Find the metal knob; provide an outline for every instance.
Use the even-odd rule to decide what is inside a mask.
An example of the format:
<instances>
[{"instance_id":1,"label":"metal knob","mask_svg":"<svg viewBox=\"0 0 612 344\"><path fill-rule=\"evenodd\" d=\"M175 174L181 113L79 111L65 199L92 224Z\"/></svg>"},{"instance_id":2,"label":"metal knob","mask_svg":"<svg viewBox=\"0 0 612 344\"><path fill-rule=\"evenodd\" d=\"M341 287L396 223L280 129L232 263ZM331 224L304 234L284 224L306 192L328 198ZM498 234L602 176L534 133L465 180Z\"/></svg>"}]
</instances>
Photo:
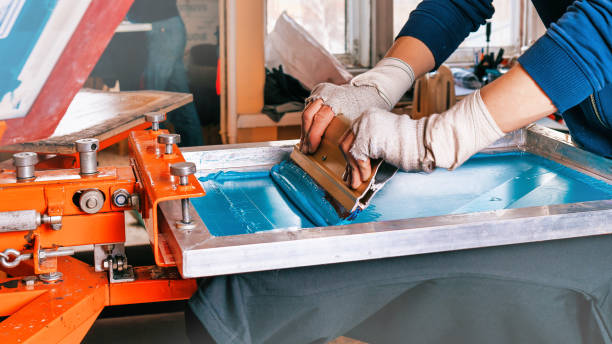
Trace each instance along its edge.
<instances>
[{"instance_id":1,"label":"metal knob","mask_svg":"<svg viewBox=\"0 0 612 344\"><path fill-rule=\"evenodd\" d=\"M164 113L158 112L150 112L145 114L145 120L148 122L152 123L152 125L151 129L155 131L159 131L159 123L165 121L166 117Z\"/></svg>"},{"instance_id":2,"label":"metal knob","mask_svg":"<svg viewBox=\"0 0 612 344\"><path fill-rule=\"evenodd\" d=\"M21 152L13 154L13 164L16 168L16 178L21 180L26 179L30 179L34 178L35 165L39 162L37 154L33 152Z\"/></svg>"},{"instance_id":3,"label":"metal knob","mask_svg":"<svg viewBox=\"0 0 612 344\"><path fill-rule=\"evenodd\" d=\"M194 174L196 171L196 167L194 163L188 162L181 162L170 165L171 175L179 177L179 184L184 186L188 184L188 176ZM189 200L190 199L186 198L181 200L182 216L182 220L176 222L177 227L183 229L191 229L195 227L195 225L192 220L189 211Z\"/></svg>"},{"instance_id":4,"label":"metal knob","mask_svg":"<svg viewBox=\"0 0 612 344\"><path fill-rule=\"evenodd\" d=\"M178 134L160 134L157 138L158 143L163 144L165 144L165 154L173 154L173 145L181 142L181 136Z\"/></svg>"},{"instance_id":5,"label":"metal knob","mask_svg":"<svg viewBox=\"0 0 612 344\"><path fill-rule=\"evenodd\" d=\"M194 163L190 162L182 162L178 163L170 165L170 171L173 176L179 176L179 185L188 185L188 176L194 174L196 171L196 167Z\"/></svg>"},{"instance_id":6,"label":"metal knob","mask_svg":"<svg viewBox=\"0 0 612 344\"><path fill-rule=\"evenodd\" d=\"M80 173L83 175L89 175L97 173L97 151L99 147L99 140L94 138L86 138L75 141L77 152L79 152L80 164Z\"/></svg>"},{"instance_id":7,"label":"metal knob","mask_svg":"<svg viewBox=\"0 0 612 344\"><path fill-rule=\"evenodd\" d=\"M78 200L78 203L81 210L89 214L94 214L98 212L103 207L104 203L104 194L100 190L94 189L88 189L82 191Z\"/></svg>"}]
</instances>

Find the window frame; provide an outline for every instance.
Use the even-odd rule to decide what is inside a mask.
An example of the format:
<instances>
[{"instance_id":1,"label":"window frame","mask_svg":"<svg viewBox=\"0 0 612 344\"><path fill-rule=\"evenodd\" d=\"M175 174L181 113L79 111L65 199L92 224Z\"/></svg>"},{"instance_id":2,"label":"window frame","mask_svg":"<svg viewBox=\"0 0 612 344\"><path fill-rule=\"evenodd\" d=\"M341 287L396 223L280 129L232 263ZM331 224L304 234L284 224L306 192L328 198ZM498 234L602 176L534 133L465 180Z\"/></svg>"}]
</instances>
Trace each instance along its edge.
<instances>
[{"instance_id":1,"label":"window frame","mask_svg":"<svg viewBox=\"0 0 612 344\"><path fill-rule=\"evenodd\" d=\"M497 51L503 47L505 57L516 57L520 55L544 33L545 29L539 18L537 13L530 0L519 0L513 11L512 18L515 18L512 23L514 33L513 44L505 46L494 45L490 46L490 51ZM385 26L373 24L373 30L384 30L381 32L374 32L373 37L382 38L383 44L374 44L376 51L374 55L373 64L377 62L384 56L384 52L390 47L394 39L393 24L392 19L390 25ZM460 47L443 63L453 66L458 66L462 67L474 65L474 51L478 48L468 47ZM374 0L377 8L376 15L372 19L376 22L390 22L385 18L393 18L393 0ZM390 37L391 44L387 43Z\"/></svg>"},{"instance_id":2,"label":"window frame","mask_svg":"<svg viewBox=\"0 0 612 344\"><path fill-rule=\"evenodd\" d=\"M371 12L375 6L376 0L345 0L345 53L334 54L347 68L352 69L367 68L371 67L373 59L371 45L372 47L372 23ZM268 1L265 0L264 7L266 9L264 26L268 28Z\"/></svg>"},{"instance_id":3,"label":"window frame","mask_svg":"<svg viewBox=\"0 0 612 344\"><path fill-rule=\"evenodd\" d=\"M383 57L394 42L393 21L393 0L345 0L345 54L333 54L352 72L358 72L373 66ZM514 32L513 44L504 46L492 45L489 51L497 51L503 47L505 57L516 57L526 50L545 30L535 10L529 0L519 0L513 10L512 16L513 20L511 24ZM474 64L474 52L478 49L474 47L459 47L444 63L453 66L466 66ZM267 9L267 0L265 0L265 21L267 27L268 16Z\"/></svg>"}]
</instances>

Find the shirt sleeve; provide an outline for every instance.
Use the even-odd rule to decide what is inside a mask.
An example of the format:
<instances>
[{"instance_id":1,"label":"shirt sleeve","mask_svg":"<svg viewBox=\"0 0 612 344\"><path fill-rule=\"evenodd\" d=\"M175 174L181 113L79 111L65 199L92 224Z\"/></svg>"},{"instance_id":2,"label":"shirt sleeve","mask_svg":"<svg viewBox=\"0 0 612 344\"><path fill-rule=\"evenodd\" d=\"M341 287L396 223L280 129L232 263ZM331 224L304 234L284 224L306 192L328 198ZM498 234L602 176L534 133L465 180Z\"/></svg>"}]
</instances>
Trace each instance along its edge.
<instances>
[{"instance_id":1,"label":"shirt sleeve","mask_svg":"<svg viewBox=\"0 0 612 344\"><path fill-rule=\"evenodd\" d=\"M519 58L519 62L527 72L548 96L559 111L563 112L579 103L591 94L599 91L612 82L612 0L581 0L573 3L556 23L552 23L544 36L543 36Z\"/></svg>"},{"instance_id":2,"label":"shirt sleeve","mask_svg":"<svg viewBox=\"0 0 612 344\"><path fill-rule=\"evenodd\" d=\"M442 64L467 36L481 25L494 14L492 0L423 0L411 14L408 20L396 38L404 36L409 36L419 39L430 49L435 59L435 68Z\"/></svg>"}]
</instances>

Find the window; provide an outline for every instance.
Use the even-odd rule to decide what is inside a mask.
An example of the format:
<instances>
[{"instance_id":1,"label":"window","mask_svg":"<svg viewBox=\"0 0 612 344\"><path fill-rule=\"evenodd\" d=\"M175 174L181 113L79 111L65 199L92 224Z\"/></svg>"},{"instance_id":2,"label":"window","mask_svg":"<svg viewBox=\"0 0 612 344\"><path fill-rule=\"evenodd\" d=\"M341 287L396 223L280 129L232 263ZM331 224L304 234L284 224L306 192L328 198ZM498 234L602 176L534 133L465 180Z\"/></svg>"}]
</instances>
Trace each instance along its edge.
<instances>
[{"instance_id":1,"label":"window","mask_svg":"<svg viewBox=\"0 0 612 344\"><path fill-rule=\"evenodd\" d=\"M347 53L346 31L346 19L345 15L346 7L345 0L267 0L267 33L272 31L277 18L285 11L297 22L301 25L327 49L334 54L343 54Z\"/></svg>"},{"instance_id":2,"label":"window","mask_svg":"<svg viewBox=\"0 0 612 344\"><path fill-rule=\"evenodd\" d=\"M392 37L397 35L407 20L411 11L415 9L422 0L267 0L267 33L272 30L279 15L285 11L308 31L325 47L349 67L369 67L382 57L392 43ZM491 19L492 29L490 45L491 51L495 52L500 48L504 48L506 55L517 55L521 53L521 45L525 45L527 40L533 42L532 24L539 20L531 20L535 12L529 0L492 0L496 11ZM486 46L485 25L475 32L470 34L446 63L467 64L474 62L474 53ZM391 23L387 18L393 18Z\"/></svg>"},{"instance_id":3,"label":"window","mask_svg":"<svg viewBox=\"0 0 612 344\"><path fill-rule=\"evenodd\" d=\"M267 0L267 33L271 32L278 17L285 11L297 22L305 28L322 45L348 66L370 66L370 0Z\"/></svg>"},{"instance_id":4,"label":"window","mask_svg":"<svg viewBox=\"0 0 612 344\"><path fill-rule=\"evenodd\" d=\"M495 51L502 47L504 48L506 54L518 53L520 44L519 29L521 22L521 2L514 0L494 0L495 13L491 19L492 27L490 39L490 47ZM455 53L451 56L447 62L453 63L468 62L470 63L474 61L474 53L486 46L486 30L484 25L477 31L470 34ZM407 20L411 11L414 10L421 1L419 0L393 0L393 34L395 38Z\"/></svg>"}]
</instances>

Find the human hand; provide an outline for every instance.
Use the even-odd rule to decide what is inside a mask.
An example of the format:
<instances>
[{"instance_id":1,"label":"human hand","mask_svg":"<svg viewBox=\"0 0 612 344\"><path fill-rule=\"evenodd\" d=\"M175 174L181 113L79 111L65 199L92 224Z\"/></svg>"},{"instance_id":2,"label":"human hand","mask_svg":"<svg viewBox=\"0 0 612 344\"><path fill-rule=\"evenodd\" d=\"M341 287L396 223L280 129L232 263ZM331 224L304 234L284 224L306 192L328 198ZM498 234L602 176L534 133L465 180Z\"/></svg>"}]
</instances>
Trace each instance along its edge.
<instances>
[{"instance_id":1,"label":"human hand","mask_svg":"<svg viewBox=\"0 0 612 344\"><path fill-rule=\"evenodd\" d=\"M351 83L339 86L327 83L323 83L316 86L308 100L307 105L302 114L302 126L300 147L302 152L312 154L318 149L321 139L334 116L341 114L351 122L357 118L364 111L366 106L378 107L387 105L374 88L366 86L364 87L353 86Z\"/></svg>"},{"instance_id":2,"label":"human hand","mask_svg":"<svg viewBox=\"0 0 612 344\"><path fill-rule=\"evenodd\" d=\"M350 83L340 86L328 83L323 83L316 86L307 100L307 105L302 115L302 128L300 146L301 152L312 154L317 150L324 132L334 116L341 114L352 122L368 109L375 108L390 110L401 97L412 85L414 81L414 74L410 66L401 60L394 58L384 58L374 68L354 78Z\"/></svg>"},{"instance_id":3,"label":"human hand","mask_svg":"<svg viewBox=\"0 0 612 344\"><path fill-rule=\"evenodd\" d=\"M408 115L399 115L380 109L369 109L353 123L352 128L342 139L340 143L340 148L344 154L347 161L346 171L343 179L351 188L356 189L370 178L372 171L371 159L382 159L400 168L409 171L421 169L418 140L419 138L418 121L412 120Z\"/></svg>"},{"instance_id":4,"label":"human hand","mask_svg":"<svg viewBox=\"0 0 612 344\"><path fill-rule=\"evenodd\" d=\"M344 137L340 144L347 160L346 182L354 189L369 178L371 173L370 159L381 159L405 171L422 171L431 172L436 166L454 170L474 154L505 135L490 114L477 90L445 112L414 120L406 115L399 115L380 109L370 109L362 114L352 125L352 131Z\"/></svg>"},{"instance_id":5,"label":"human hand","mask_svg":"<svg viewBox=\"0 0 612 344\"><path fill-rule=\"evenodd\" d=\"M349 152L355 140L355 135L352 130L348 130L340 142L340 148L347 162L346 168L343 176L343 180L347 185L353 189L357 189L362 183L367 181L370 177L372 172L371 161L369 156L362 160L356 158Z\"/></svg>"}]
</instances>

